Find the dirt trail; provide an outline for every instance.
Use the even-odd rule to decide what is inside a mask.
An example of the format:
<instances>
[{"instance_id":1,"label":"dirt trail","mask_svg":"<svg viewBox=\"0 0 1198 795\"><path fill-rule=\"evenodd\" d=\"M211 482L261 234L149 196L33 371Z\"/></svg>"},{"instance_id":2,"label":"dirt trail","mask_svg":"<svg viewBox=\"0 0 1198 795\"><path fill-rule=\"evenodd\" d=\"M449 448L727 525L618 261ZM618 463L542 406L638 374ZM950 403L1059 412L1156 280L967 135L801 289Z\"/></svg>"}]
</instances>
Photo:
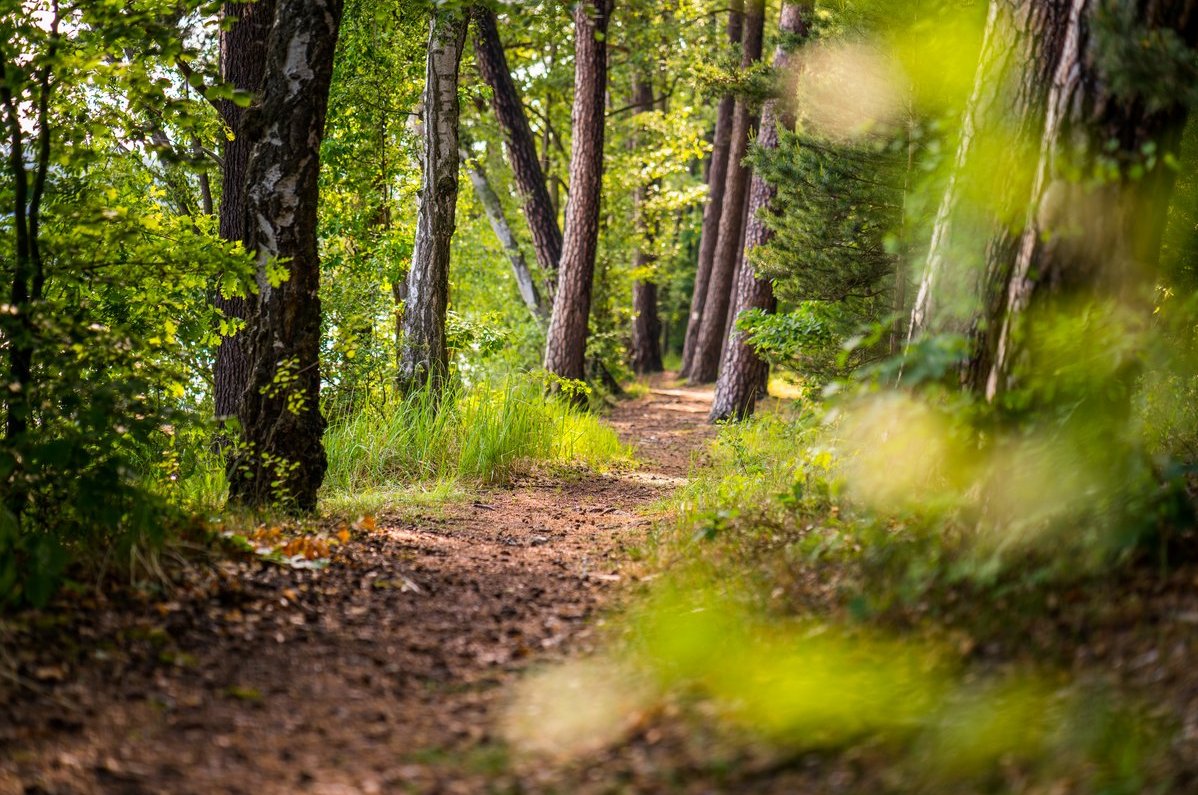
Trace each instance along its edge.
<instances>
[{"instance_id":1,"label":"dirt trail","mask_svg":"<svg viewBox=\"0 0 1198 795\"><path fill-rule=\"evenodd\" d=\"M650 521L642 511L677 487L710 430L704 423L710 392L665 387L662 380L646 398L621 403L608 419L643 462L637 470L572 479L531 476L502 489L484 491L475 501L426 510L416 517L379 517L378 528L346 544L331 567L319 573L258 566L250 577L228 578L206 598L105 607L54 631L75 633L75 661L57 666L33 659L18 669L40 692L0 681L0 793L255 793L487 792L519 787L506 771L495 727L508 683L532 664L590 648L595 615L626 580L627 549L641 541Z\"/></svg>"}]
</instances>

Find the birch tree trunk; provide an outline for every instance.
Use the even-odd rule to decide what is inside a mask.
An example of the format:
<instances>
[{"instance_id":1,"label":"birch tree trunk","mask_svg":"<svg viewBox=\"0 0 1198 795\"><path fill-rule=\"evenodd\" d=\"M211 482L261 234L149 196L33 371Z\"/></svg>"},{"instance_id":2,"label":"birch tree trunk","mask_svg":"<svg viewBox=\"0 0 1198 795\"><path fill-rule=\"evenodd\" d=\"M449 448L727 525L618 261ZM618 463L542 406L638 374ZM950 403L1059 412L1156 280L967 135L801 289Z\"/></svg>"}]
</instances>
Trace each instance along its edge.
<instances>
[{"instance_id":1,"label":"birch tree trunk","mask_svg":"<svg viewBox=\"0 0 1198 795\"><path fill-rule=\"evenodd\" d=\"M742 162L746 153L754 120L751 116L747 98L738 98L735 105L722 209L719 222L716 247L688 379L693 385L715 382L719 367L737 260L742 249L741 242L744 226L749 170ZM765 5L763 0L747 0L741 66L745 70L761 58Z\"/></svg>"},{"instance_id":2,"label":"birch tree trunk","mask_svg":"<svg viewBox=\"0 0 1198 795\"><path fill-rule=\"evenodd\" d=\"M259 0L253 3L225 2L221 12L223 18L236 17L238 21L220 35L220 69L222 79L236 88L259 95L262 89L268 40L274 20L275 0ZM230 100L221 100L220 105L222 114L234 137L225 141L222 150L222 186L219 208L219 235L226 240L247 243L246 212L246 172L253 141L242 123L246 111ZM236 416L240 400L249 376L250 366L248 333L240 332L223 338L218 346L214 366L214 391L215 413L218 418ZM227 318L244 321L248 318L250 305L246 298L221 295L218 288L213 303Z\"/></svg>"},{"instance_id":3,"label":"birch tree trunk","mask_svg":"<svg viewBox=\"0 0 1198 795\"><path fill-rule=\"evenodd\" d=\"M724 204L724 196L734 111L736 101L733 95L729 94L721 98L718 108L707 177L708 197L704 206L694 286L684 339L680 377L687 377L693 362L695 346L698 338L719 231L720 220ZM744 0L732 0L727 25L727 38L731 46L740 48L744 21Z\"/></svg>"},{"instance_id":4,"label":"birch tree trunk","mask_svg":"<svg viewBox=\"0 0 1198 795\"><path fill-rule=\"evenodd\" d=\"M319 405L320 383L319 356L321 325L317 223L319 160L342 5L341 0L279 0L276 21L269 36L262 99L245 121L255 141L247 167L247 238L259 264L259 294L249 322L251 370L238 412L243 431L242 447L229 458L230 501L256 507L274 503L293 510L313 511L328 462L321 442L325 424ZM274 267L286 268L289 277L280 283L270 275Z\"/></svg>"},{"instance_id":5,"label":"birch tree trunk","mask_svg":"<svg viewBox=\"0 0 1198 795\"><path fill-rule=\"evenodd\" d=\"M439 391L447 376L449 360L446 333L451 245L455 227L460 152L458 87L460 61L465 38L466 19L460 11L437 8L432 11L426 67L426 84L423 97L422 182L412 262L407 278L407 291L403 316L403 339L399 353L398 376L401 391L412 391L427 384Z\"/></svg>"},{"instance_id":6,"label":"birch tree trunk","mask_svg":"<svg viewBox=\"0 0 1198 795\"><path fill-rule=\"evenodd\" d=\"M535 140L527 119L521 98L512 78L497 27L495 13L480 3L472 8L475 57L479 71L491 90L491 105L504 135L505 149L523 202L522 209L531 234L538 264L551 285L555 280L562 252L562 234L546 182L545 172L538 157Z\"/></svg>"},{"instance_id":7,"label":"birch tree trunk","mask_svg":"<svg viewBox=\"0 0 1198 795\"><path fill-rule=\"evenodd\" d=\"M509 259L521 298L541 326L547 324L548 312L542 301L533 276L499 198L490 184L481 156L472 156L464 147L460 153L462 163L466 169L477 197L482 205L492 229Z\"/></svg>"},{"instance_id":8,"label":"birch tree trunk","mask_svg":"<svg viewBox=\"0 0 1198 795\"><path fill-rule=\"evenodd\" d=\"M580 380L584 378L588 325L597 243L602 180L607 68L606 42L611 0L579 0L574 9L575 37L575 91L572 113L572 140L569 195L566 203L564 237L558 284L548 333L544 368L558 377Z\"/></svg>"}]
</instances>

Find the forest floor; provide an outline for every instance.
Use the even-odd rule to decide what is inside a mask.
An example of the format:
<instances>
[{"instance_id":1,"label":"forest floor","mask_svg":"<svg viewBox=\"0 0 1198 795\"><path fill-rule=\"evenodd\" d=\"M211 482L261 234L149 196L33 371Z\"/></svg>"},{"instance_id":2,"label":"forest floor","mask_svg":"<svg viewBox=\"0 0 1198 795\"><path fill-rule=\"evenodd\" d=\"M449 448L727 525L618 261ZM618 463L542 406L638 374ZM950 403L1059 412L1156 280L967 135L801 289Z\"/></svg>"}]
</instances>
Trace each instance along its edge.
<instances>
[{"instance_id":1,"label":"forest floor","mask_svg":"<svg viewBox=\"0 0 1198 795\"><path fill-rule=\"evenodd\" d=\"M265 562L212 559L164 593L68 594L56 607L0 623L0 793L308 793L569 791L609 788L597 770L572 784L530 780L513 765L497 728L513 682L532 667L586 653L596 645L605 615L636 576L635 551L645 540L655 506L682 483L712 430L705 423L710 394L657 380L648 395L616 405L607 420L635 450L640 466L603 474L535 473L456 502L380 515L357 523L347 542L335 547L329 567L301 571Z\"/></svg>"},{"instance_id":2,"label":"forest floor","mask_svg":"<svg viewBox=\"0 0 1198 795\"><path fill-rule=\"evenodd\" d=\"M905 762L901 743L864 739L841 748L787 749L727 726L714 706L685 692L643 703L612 734L591 720L604 695L624 689L634 701L638 685L610 652L628 637L620 610L648 591L659 567L652 528L666 517L666 503L700 466L714 431L705 421L711 394L657 379L646 396L616 404L606 419L635 450L639 465L608 472L544 470L437 505L403 505L343 527L336 518L308 530L332 542L329 566L295 569L242 553L191 551L184 565L171 564L169 586L66 590L50 608L0 619L0 795L89 795L93 793L326 793L672 793L1147 792L1198 792L1198 669L1191 663L1198 643L1198 561L1124 567L1083 580L1036 582L998 590L958 587L880 612L871 622L913 642L950 638L962 670L975 677L1040 670L1102 704L1129 703L1112 738L1098 737L1101 769L1090 762L1037 772L1036 763L1003 763L1000 775L956 786L924 778L918 753ZM847 608L839 593L851 580L832 563L773 572L748 544L749 576L775 585L770 597L797 614L837 619ZM569 758L528 755L512 735L513 720L552 735L564 711L597 740ZM1158 724L1168 730L1139 778L1126 747ZM1074 773L1122 766L1134 773L1115 789ZM538 688L557 703L545 714L519 700ZM717 557L743 554L705 546L703 561L722 573ZM774 532L745 535L769 546L766 562L778 558Z\"/></svg>"}]
</instances>

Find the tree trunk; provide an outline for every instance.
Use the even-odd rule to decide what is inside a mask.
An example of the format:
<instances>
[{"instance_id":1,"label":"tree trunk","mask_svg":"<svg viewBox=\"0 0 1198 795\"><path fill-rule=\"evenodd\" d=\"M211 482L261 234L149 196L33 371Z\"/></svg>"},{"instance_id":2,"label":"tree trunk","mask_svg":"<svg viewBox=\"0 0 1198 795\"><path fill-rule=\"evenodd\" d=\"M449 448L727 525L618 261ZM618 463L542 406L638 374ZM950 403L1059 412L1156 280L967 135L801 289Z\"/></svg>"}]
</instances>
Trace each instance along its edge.
<instances>
[{"instance_id":1,"label":"tree trunk","mask_svg":"<svg viewBox=\"0 0 1198 795\"><path fill-rule=\"evenodd\" d=\"M220 68L222 80L239 89L259 95L262 90L268 40L274 20L276 0L259 0L253 3L225 2L221 14L224 19L236 17L238 21L220 35ZM234 137L225 141L222 150L222 186L219 209L219 233L223 240L248 242L246 199L246 169L254 141L242 124L246 111L230 100L221 100L220 109ZM215 413L218 418L236 416L240 400L248 380L250 368L248 334L244 331L222 338L217 350L213 372ZM222 295L218 289L213 303L227 318L245 321L249 313L249 302L243 297Z\"/></svg>"},{"instance_id":2,"label":"tree trunk","mask_svg":"<svg viewBox=\"0 0 1198 795\"><path fill-rule=\"evenodd\" d=\"M529 125L521 99L511 75L502 43L499 36L494 12L481 3L473 7L475 57L479 71L491 90L491 104L504 136L505 148L523 203L522 209L529 227L539 266L551 284L555 279L562 253L563 238L546 182L545 173L537 154L535 139Z\"/></svg>"},{"instance_id":3,"label":"tree trunk","mask_svg":"<svg viewBox=\"0 0 1198 795\"><path fill-rule=\"evenodd\" d=\"M633 314L631 362L634 372L641 374L657 373L663 370L661 346L661 325L658 309L658 286L652 278L639 277L633 282ZM655 257L651 251L654 235L646 216L645 203L650 186L638 185L634 194L634 222L640 239L633 255L633 270L640 273L654 265ZM634 83L633 105L637 113L646 113L654 110L655 104L652 83L647 79L637 79ZM631 141L633 148L643 144L643 135L636 135Z\"/></svg>"},{"instance_id":4,"label":"tree trunk","mask_svg":"<svg viewBox=\"0 0 1198 795\"><path fill-rule=\"evenodd\" d=\"M508 257L522 299L529 310L542 326L548 322L548 313L543 303L534 279L498 196L491 186L481 156L472 156L464 147L461 151L461 160L467 171L477 197L482 205L492 229Z\"/></svg>"},{"instance_id":5,"label":"tree trunk","mask_svg":"<svg viewBox=\"0 0 1198 795\"><path fill-rule=\"evenodd\" d=\"M454 232L460 157L458 84L460 62L465 36L466 20L460 12L436 9L432 12L426 68L426 84L423 101L422 184L412 262L407 279L407 293L403 318L403 340L399 355L399 379L401 391L413 391L427 383L438 390L448 374L448 350L446 332L451 244Z\"/></svg>"},{"instance_id":6,"label":"tree trunk","mask_svg":"<svg viewBox=\"0 0 1198 795\"><path fill-rule=\"evenodd\" d=\"M639 280L633 283L633 293L632 366L635 373L643 375L662 372L663 368L661 348L661 337L662 327L658 311L658 301L659 289L657 283L650 281ZM643 267L643 265L634 261L634 267ZM641 258L641 252L637 252L635 259Z\"/></svg>"},{"instance_id":7,"label":"tree trunk","mask_svg":"<svg viewBox=\"0 0 1198 795\"><path fill-rule=\"evenodd\" d=\"M746 192L742 218L740 224L740 236L738 241L736 262L730 282L729 304L720 341L720 350L723 351L735 320L736 309L735 304L737 290L741 271L745 261L745 245L749 220L753 217L750 209L751 199L750 193ZM752 183L752 174L747 188L751 191Z\"/></svg>"},{"instance_id":8,"label":"tree trunk","mask_svg":"<svg viewBox=\"0 0 1198 795\"><path fill-rule=\"evenodd\" d=\"M737 259L742 249L740 244L743 231L749 170L743 163L751 133L752 121L747 98L738 98L735 104L723 201L724 205L720 215L716 247L688 378L692 384L710 383L715 380L718 372ZM742 45L742 69L747 69L761 58L765 0L748 0L745 13L745 30Z\"/></svg>"},{"instance_id":9,"label":"tree trunk","mask_svg":"<svg viewBox=\"0 0 1198 795\"><path fill-rule=\"evenodd\" d=\"M710 417L712 421L743 418L751 414L766 385L769 367L744 340L734 327L728 335ZM746 227L742 263L737 277L733 317L752 309L761 309L769 313L776 312L777 306L770 280L755 277L752 259L754 249L769 242L772 233L762 216L769 211L777 190L758 174L753 174L749 196L749 213ZM798 37L807 37L811 5L786 2L783 6L779 26L783 39L775 52L773 68L783 86L778 96L767 100L762 107L757 143L760 149L771 150L779 147L779 129L792 129L795 123L793 108L789 100L792 93L785 89L791 58L789 47Z\"/></svg>"},{"instance_id":10,"label":"tree trunk","mask_svg":"<svg viewBox=\"0 0 1198 795\"><path fill-rule=\"evenodd\" d=\"M1026 210L1035 153L1043 127L1045 103L1064 39L1069 0L992 0L973 88L963 119L954 168L936 215L930 247L912 311L908 342L923 334L953 333L971 336L972 351L961 377L966 383L983 379L991 357L983 329L996 320L1002 305L1001 297L1014 259L1018 233L1014 231Z\"/></svg>"},{"instance_id":11,"label":"tree trunk","mask_svg":"<svg viewBox=\"0 0 1198 795\"><path fill-rule=\"evenodd\" d=\"M249 323L251 373L238 410L243 430L242 447L229 458L230 501L256 507L278 503L292 510L309 511L316 507L318 490L328 464L321 440L326 425L319 405L321 320L317 242L317 211L320 144L323 136L334 56L342 7L342 0L279 0L276 20L269 37L262 99L244 123L256 140L246 169L247 236L259 264L259 294ZM270 275L275 267L286 267L289 277L280 283Z\"/></svg>"},{"instance_id":12,"label":"tree trunk","mask_svg":"<svg viewBox=\"0 0 1198 795\"><path fill-rule=\"evenodd\" d=\"M583 380L593 277L596 256L602 179L607 71L607 34L610 0L580 0L575 7L575 91L572 113L572 143L569 192L565 214L565 229L558 284L548 333L544 366L547 371L559 377Z\"/></svg>"},{"instance_id":13,"label":"tree trunk","mask_svg":"<svg viewBox=\"0 0 1198 795\"><path fill-rule=\"evenodd\" d=\"M1144 78L1129 88L1105 67L1127 68L1102 49L1122 40L1142 42L1146 48L1168 31L1188 48L1198 43L1198 0L1146 0L1114 6L1094 0L1071 0L1060 55L1053 74L1031 204L1005 291L1005 302L998 322L986 327L994 357L986 373L985 394L989 400L1012 385L1021 355L1021 327L1028 309L1068 299L1090 301L1108 298L1142 309L1147 315L1174 173L1166 163L1175 156L1188 110L1175 93ZM1074 175L1104 174L1102 181L1079 182ZM1172 53L1142 54L1144 59L1175 57ZM1107 26L1105 39L1099 35L1103 25ZM1155 147L1148 163L1148 145Z\"/></svg>"},{"instance_id":14,"label":"tree trunk","mask_svg":"<svg viewBox=\"0 0 1198 795\"><path fill-rule=\"evenodd\" d=\"M720 220L724 204L724 192L732 130L735 96L728 94L721 98L718 108L710 158L707 171L708 198L704 208L694 286L684 340L680 376L687 376L693 363L694 349L698 338L711 270L717 244ZM727 26L727 38L733 47L740 47L744 20L744 0L732 0Z\"/></svg>"}]
</instances>

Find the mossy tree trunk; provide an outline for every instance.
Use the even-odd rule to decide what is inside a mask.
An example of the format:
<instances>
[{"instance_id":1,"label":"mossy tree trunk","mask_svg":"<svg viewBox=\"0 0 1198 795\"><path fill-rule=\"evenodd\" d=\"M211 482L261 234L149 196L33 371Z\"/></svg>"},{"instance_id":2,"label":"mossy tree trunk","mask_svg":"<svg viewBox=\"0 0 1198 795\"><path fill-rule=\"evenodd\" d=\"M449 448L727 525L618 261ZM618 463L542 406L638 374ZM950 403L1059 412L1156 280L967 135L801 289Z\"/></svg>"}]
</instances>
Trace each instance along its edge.
<instances>
[{"instance_id":1,"label":"mossy tree trunk","mask_svg":"<svg viewBox=\"0 0 1198 795\"><path fill-rule=\"evenodd\" d=\"M1148 318L1167 209L1175 175L1172 167L1189 109L1166 78L1198 42L1198 0L1124 0L1117 2L1070 0L1059 56L1052 77L1029 209L1008 277L998 284L1003 299L997 316L983 324L982 351L993 352L988 366L972 368L968 386L992 399L1018 382L1018 371L1027 347L1027 318L1038 309L1110 301Z\"/></svg>"}]
</instances>

